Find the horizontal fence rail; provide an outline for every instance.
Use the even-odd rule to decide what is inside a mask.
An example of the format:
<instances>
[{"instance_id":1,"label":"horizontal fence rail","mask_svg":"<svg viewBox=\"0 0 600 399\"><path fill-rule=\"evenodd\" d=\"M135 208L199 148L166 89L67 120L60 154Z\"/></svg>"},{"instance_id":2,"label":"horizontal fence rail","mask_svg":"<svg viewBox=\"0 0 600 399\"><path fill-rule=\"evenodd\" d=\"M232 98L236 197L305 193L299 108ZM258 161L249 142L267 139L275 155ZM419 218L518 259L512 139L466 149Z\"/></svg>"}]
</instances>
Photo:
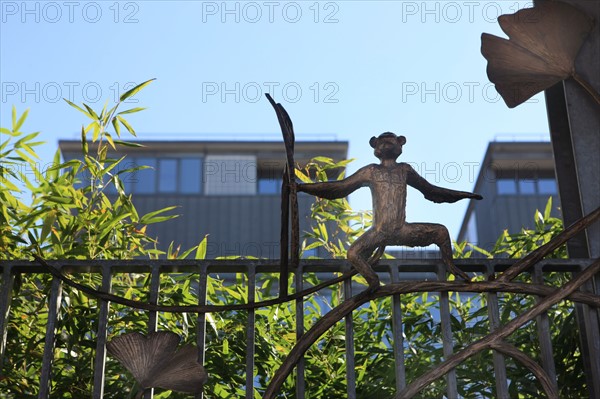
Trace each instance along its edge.
<instances>
[{"instance_id":1,"label":"horizontal fence rail","mask_svg":"<svg viewBox=\"0 0 600 399\"><path fill-rule=\"evenodd\" d=\"M207 304L208 276L228 276L238 273L242 274L248 288L248 297L239 303L255 303L258 278L265 273L279 275L280 263L274 260L133 260L121 261L48 261L63 273L101 275L100 289L105 292L111 292L113 276L123 273L145 274L149 279L148 303L160 304L160 277L165 274L192 273L197 284L196 292L198 305ZM384 284L415 280L446 281L446 271L440 259L392 260L384 259L375 268ZM48 317L43 354L43 366L39 373L39 398L60 397L59 393L51 392L52 373L57 321L60 316L63 283L55 276L48 292ZM2 337L0 344L0 366L5 356L7 327L11 316L10 308L16 277L23 274L48 273L39 263L24 261L1 261L0 326ZM400 392L407 386L403 326L402 296L394 293L390 303L395 385L396 391ZM103 398L105 373L107 326L111 310L109 301L99 299L97 325L92 398ZM307 288L304 277L309 273L322 273L323 279L349 270L349 264L343 260L302 260L297 268L289 271L295 275L293 286L295 293ZM255 328L255 309L247 311L247 322L244 327L246 339L246 383L243 389L247 399L255 398L255 347L257 340ZM569 259L565 260L544 260L536 264L529 272L534 283L542 284L544 273L555 272L578 274L592 262L588 259ZM551 342L551 327L546 312L536 318L541 366L547 375L556 382L556 374ZM346 358L347 398L357 398L354 331L358 328L351 315L344 318ZM509 259L462 259L454 262L463 271L492 278L516 262ZM439 297L439 315L444 359L454 354L452 316L448 292L432 292ZM498 350L493 353L493 366L497 398L509 398L505 358ZM499 293L487 291L485 295L491 332L500 327ZM197 332L198 358L201 363L205 363L207 312L197 312ZM295 386L296 398L305 398L305 364L302 357L296 364ZM307 298L299 298L295 300L296 316L296 340L304 335L304 311ZM343 298L349 298L365 289L355 279L342 282ZM446 374L446 398L458 398L456 373L452 371ZM157 311L148 311L147 332L157 331ZM144 397L151 398L154 394L149 390Z\"/></svg>"}]
</instances>

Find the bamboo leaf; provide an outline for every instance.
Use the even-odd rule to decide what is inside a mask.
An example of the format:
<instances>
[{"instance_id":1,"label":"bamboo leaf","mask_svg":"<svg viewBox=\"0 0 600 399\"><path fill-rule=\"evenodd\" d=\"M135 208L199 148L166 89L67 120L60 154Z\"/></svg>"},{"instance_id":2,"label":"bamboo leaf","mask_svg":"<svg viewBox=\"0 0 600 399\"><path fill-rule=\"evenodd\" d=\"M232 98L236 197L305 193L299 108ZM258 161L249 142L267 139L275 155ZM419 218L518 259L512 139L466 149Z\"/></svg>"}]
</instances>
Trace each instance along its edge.
<instances>
[{"instance_id":1,"label":"bamboo leaf","mask_svg":"<svg viewBox=\"0 0 600 399\"><path fill-rule=\"evenodd\" d=\"M60 160L60 150L57 150L55 153L52 166L46 170L47 175L47 179L51 181L57 179L59 175L58 171L61 167Z\"/></svg>"},{"instance_id":2,"label":"bamboo leaf","mask_svg":"<svg viewBox=\"0 0 600 399\"><path fill-rule=\"evenodd\" d=\"M110 134L109 133L105 133L105 137L109 143L111 147L115 150L116 150L116 147L114 142Z\"/></svg>"},{"instance_id":3,"label":"bamboo leaf","mask_svg":"<svg viewBox=\"0 0 600 399\"><path fill-rule=\"evenodd\" d=\"M549 197L547 203L545 207L544 214L544 220L548 220L551 218L552 204L552 197Z\"/></svg>"},{"instance_id":4,"label":"bamboo leaf","mask_svg":"<svg viewBox=\"0 0 600 399\"><path fill-rule=\"evenodd\" d=\"M15 129L17 121L17 113L16 108L13 104L11 115L12 119L12 130L15 131L18 129Z\"/></svg>"},{"instance_id":5,"label":"bamboo leaf","mask_svg":"<svg viewBox=\"0 0 600 399\"><path fill-rule=\"evenodd\" d=\"M139 143L129 142L118 140L114 140L115 144L121 145L129 147L140 148L145 147L144 145Z\"/></svg>"},{"instance_id":6,"label":"bamboo leaf","mask_svg":"<svg viewBox=\"0 0 600 399\"><path fill-rule=\"evenodd\" d=\"M83 104L89 113L91 115L97 120L99 121L101 118L97 115L93 109L86 104L85 103Z\"/></svg>"},{"instance_id":7,"label":"bamboo leaf","mask_svg":"<svg viewBox=\"0 0 600 399\"><path fill-rule=\"evenodd\" d=\"M195 249L196 251L198 246L195 246L188 249L179 255L178 254L177 259L186 259L188 255L192 253Z\"/></svg>"},{"instance_id":8,"label":"bamboo leaf","mask_svg":"<svg viewBox=\"0 0 600 399\"><path fill-rule=\"evenodd\" d=\"M108 101L107 99L101 111L99 118L102 122L104 125L106 122L105 120L107 116L106 111L108 105Z\"/></svg>"},{"instance_id":9,"label":"bamboo leaf","mask_svg":"<svg viewBox=\"0 0 600 399\"><path fill-rule=\"evenodd\" d=\"M33 148L32 150L29 145L25 144L22 144L21 148L23 149L30 155L35 159L40 159L40 158L34 150L33 152Z\"/></svg>"},{"instance_id":10,"label":"bamboo leaf","mask_svg":"<svg viewBox=\"0 0 600 399\"><path fill-rule=\"evenodd\" d=\"M82 151L84 156L87 156L88 152L88 146L86 138L86 133L82 125L81 135L82 149Z\"/></svg>"},{"instance_id":11,"label":"bamboo leaf","mask_svg":"<svg viewBox=\"0 0 600 399\"><path fill-rule=\"evenodd\" d=\"M91 119L94 119L92 115L88 112L83 109L72 102L64 98L62 99L68 103L68 104L82 113Z\"/></svg>"},{"instance_id":12,"label":"bamboo leaf","mask_svg":"<svg viewBox=\"0 0 600 399\"><path fill-rule=\"evenodd\" d=\"M56 219L56 210L51 210L53 211L48 212L46 217L45 217L41 232L40 238L40 242L43 243L51 231L51 229Z\"/></svg>"},{"instance_id":13,"label":"bamboo leaf","mask_svg":"<svg viewBox=\"0 0 600 399\"><path fill-rule=\"evenodd\" d=\"M29 112L29 109L26 109L19 119L18 119L16 123L13 127L13 131L18 131L23 124Z\"/></svg>"},{"instance_id":14,"label":"bamboo leaf","mask_svg":"<svg viewBox=\"0 0 600 399\"><path fill-rule=\"evenodd\" d=\"M140 91L145 87L155 80L155 78L154 78L140 84L129 90L120 96L119 101L121 102L134 95Z\"/></svg>"},{"instance_id":15,"label":"bamboo leaf","mask_svg":"<svg viewBox=\"0 0 600 399\"><path fill-rule=\"evenodd\" d=\"M116 117L114 117L111 122L113 126L118 137L120 137L120 126Z\"/></svg>"},{"instance_id":16,"label":"bamboo leaf","mask_svg":"<svg viewBox=\"0 0 600 399\"><path fill-rule=\"evenodd\" d=\"M93 122L93 123L89 125L93 128L92 142L96 142L98 139L100 135L100 127L98 123L99 122Z\"/></svg>"},{"instance_id":17,"label":"bamboo leaf","mask_svg":"<svg viewBox=\"0 0 600 399\"><path fill-rule=\"evenodd\" d=\"M14 132L6 128L0 128L0 133L9 135L15 137L19 135L19 133L18 132Z\"/></svg>"},{"instance_id":18,"label":"bamboo leaf","mask_svg":"<svg viewBox=\"0 0 600 399\"><path fill-rule=\"evenodd\" d=\"M296 178L297 176L302 182L307 183L312 183L312 180L305 174L300 170L299 169L295 169Z\"/></svg>"},{"instance_id":19,"label":"bamboo leaf","mask_svg":"<svg viewBox=\"0 0 600 399\"><path fill-rule=\"evenodd\" d=\"M208 234L207 234L200 243L197 248L195 256L195 259L199 260L201 259L205 259L206 255Z\"/></svg>"},{"instance_id":20,"label":"bamboo leaf","mask_svg":"<svg viewBox=\"0 0 600 399\"><path fill-rule=\"evenodd\" d=\"M15 147L19 147L23 145L25 143L29 141L38 136L40 132L36 132L27 135L16 141L14 145Z\"/></svg>"},{"instance_id":21,"label":"bamboo leaf","mask_svg":"<svg viewBox=\"0 0 600 399\"><path fill-rule=\"evenodd\" d=\"M139 112L146 109L145 107L137 107L135 108L129 109L118 113L117 115L121 115L134 113Z\"/></svg>"},{"instance_id":22,"label":"bamboo leaf","mask_svg":"<svg viewBox=\"0 0 600 399\"><path fill-rule=\"evenodd\" d=\"M123 117L119 116L116 117L127 130L134 136L136 136L136 134L134 130L131 126Z\"/></svg>"},{"instance_id":23,"label":"bamboo leaf","mask_svg":"<svg viewBox=\"0 0 600 399\"><path fill-rule=\"evenodd\" d=\"M178 206L170 206L156 211L150 212L144 215L140 220L140 224L150 224L159 222L172 219L178 217L179 215L157 216L174 209Z\"/></svg>"},{"instance_id":24,"label":"bamboo leaf","mask_svg":"<svg viewBox=\"0 0 600 399\"><path fill-rule=\"evenodd\" d=\"M47 201L62 204L72 204L74 199L70 198L57 196L53 196L49 195L44 197Z\"/></svg>"}]
</instances>

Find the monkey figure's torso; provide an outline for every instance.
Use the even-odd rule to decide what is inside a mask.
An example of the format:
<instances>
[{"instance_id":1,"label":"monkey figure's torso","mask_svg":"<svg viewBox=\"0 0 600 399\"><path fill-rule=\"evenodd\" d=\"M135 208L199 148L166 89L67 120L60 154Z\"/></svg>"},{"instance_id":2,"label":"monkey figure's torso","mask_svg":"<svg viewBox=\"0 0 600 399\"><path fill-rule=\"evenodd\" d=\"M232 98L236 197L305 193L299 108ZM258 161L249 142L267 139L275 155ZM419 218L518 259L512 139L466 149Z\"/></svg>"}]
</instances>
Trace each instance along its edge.
<instances>
[{"instance_id":1,"label":"monkey figure's torso","mask_svg":"<svg viewBox=\"0 0 600 399\"><path fill-rule=\"evenodd\" d=\"M406 217L405 211L407 191L407 182L408 174L412 169L408 164L402 163L395 163L394 165L388 166L377 164L371 164L366 167L367 185L371 190L373 206L373 229L381 231L383 233L391 233L404 225Z\"/></svg>"}]
</instances>

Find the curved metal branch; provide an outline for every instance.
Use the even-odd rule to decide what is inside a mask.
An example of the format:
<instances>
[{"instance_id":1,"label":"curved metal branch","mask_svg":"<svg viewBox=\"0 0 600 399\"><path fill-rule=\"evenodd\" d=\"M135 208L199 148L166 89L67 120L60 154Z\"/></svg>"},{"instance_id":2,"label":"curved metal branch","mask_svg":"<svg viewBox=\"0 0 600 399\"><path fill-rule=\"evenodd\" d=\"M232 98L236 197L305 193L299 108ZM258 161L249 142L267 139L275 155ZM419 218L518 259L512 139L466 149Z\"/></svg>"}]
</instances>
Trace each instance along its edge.
<instances>
[{"instance_id":1,"label":"curved metal branch","mask_svg":"<svg viewBox=\"0 0 600 399\"><path fill-rule=\"evenodd\" d=\"M35 254L32 254L36 261L47 270L52 275L66 284L75 288L92 297L119 304L136 309L151 311L157 311L169 313L200 312L204 313L213 312L237 310L246 310L281 304L304 297L334 284L341 282L354 276L357 272L352 270L344 273L338 277L323 282L317 285L298 292L283 298L279 298L252 303L228 305L160 305L128 299L78 283L63 275L62 272L42 258ZM600 297L598 302L600 307Z\"/></svg>"},{"instance_id":2,"label":"curved metal branch","mask_svg":"<svg viewBox=\"0 0 600 399\"><path fill-rule=\"evenodd\" d=\"M558 302L564 299L576 290L590 278L600 271L600 258L573 279L562 287L556 289L553 293L542 300L530 309L505 325L496 330L492 333L468 346L451 356L440 364L418 378L396 395L394 399L408 399L412 397L421 390L439 377L444 375L468 358L483 350L488 349L511 334L524 324L528 322Z\"/></svg>"},{"instance_id":3,"label":"curved metal branch","mask_svg":"<svg viewBox=\"0 0 600 399\"><path fill-rule=\"evenodd\" d=\"M388 286L384 286L373 292L364 291L346 300L324 316L307 332L300 339L292 349L271 380L263 396L263 399L274 399L284 382L303 355L317 339L336 323L355 309L372 299L376 298L381 290Z\"/></svg>"},{"instance_id":4,"label":"curved metal branch","mask_svg":"<svg viewBox=\"0 0 600 399\"><path fill-rule=\"evenodd\" d=\"M170 313L195 312L200 312L204 313L237 310L246 310L281 304L307 296L329 286L346 280L355 275L357 271L349 271L340 276L323 282L317 285L298 292L283 298L279 298L251 303L227 305L159 305L128 299L78 283L65 276L56 268L43 259L34 254L34 258L51 274L68 285L80 290L87 295L100 299L137 309ZM391 295L422 292L495 292L500 291L521 294L547 296L554 292L555 288L544 285L493 281L464 283L466 282L429 281L415 282L411 281L406 281L383 286L376 292L372 299ZM600 296L584 292L575 292L568 296L569 300L600 308Z\"/></svg>"},{"instance_id":5,"label":"curved metal branch","mask_svg":"<svg viewBox=\"0 0 600 399\"><path fill-rule=\"evenodd\" d=\"M411 292L419 292L427 285L427 291L446 291L448 287L447 282L411 282L407 283L397 283L379 287L376 291L370 293L366 291L348 299L325 315L298 341L271 380L262 399L273 399L299 360L310 347L315 342L332 326L355 309L370 300L380 297ZM576 289L588 279L600 270L600 260L597 260L574 279L563 287L554 289L548 286L550 292L548 296L522 315L518 317L485 338L455 354L435 368L416 380L394 399L410 398L428 384L448 372L469 357L487 348L498 339L502 339L511 334L519 327L534 318L554 304L574 293ZM455 288L462 286L467 292L469 287L475 291L483 284L493 284L495 291L511 291L506 289L516 283L496 282L451 283Z\"/></svg>"},{"instance_id":6,"label":"curved metal branch","mask_svg":"<svg viewBox=\"0 0 600 399\"><path fill-rule=\"evenodd\" d=\"M555 383L541 366L527 355L514 346L504 341L499 341L491 345L492 349L493 349L517 360L530 370L536 376L548 398L549 399L559 399L559 393Z\"/></svg>"}]
</instances>

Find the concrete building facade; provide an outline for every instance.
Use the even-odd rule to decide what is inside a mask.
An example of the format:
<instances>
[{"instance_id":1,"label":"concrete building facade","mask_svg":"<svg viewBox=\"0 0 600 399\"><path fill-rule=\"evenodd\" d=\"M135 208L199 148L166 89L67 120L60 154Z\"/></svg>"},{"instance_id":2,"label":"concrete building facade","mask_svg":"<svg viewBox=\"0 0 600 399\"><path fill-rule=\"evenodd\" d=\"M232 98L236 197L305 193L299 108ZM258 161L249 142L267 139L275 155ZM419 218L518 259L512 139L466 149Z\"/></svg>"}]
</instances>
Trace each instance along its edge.
<instances>
[{"instance_id":1,"label":"concrete building facade","mask_svg":"<svg viewBox=\"0 0 600 399\"><path fill-rule=\"evenodd\" d=\"M457 238L458 242L467 241L489 250L506 228L509 233L517 233L523 228L532 228L534 224L533 216L536 209L543 211L550 196L553 200L553 216L561 216L559 211L560 203L555 175L552 147L551 142L490 142L486 152L473 191L482 195L484 199L480 201L470 201Z\"/></svg>"}]
</instances>

